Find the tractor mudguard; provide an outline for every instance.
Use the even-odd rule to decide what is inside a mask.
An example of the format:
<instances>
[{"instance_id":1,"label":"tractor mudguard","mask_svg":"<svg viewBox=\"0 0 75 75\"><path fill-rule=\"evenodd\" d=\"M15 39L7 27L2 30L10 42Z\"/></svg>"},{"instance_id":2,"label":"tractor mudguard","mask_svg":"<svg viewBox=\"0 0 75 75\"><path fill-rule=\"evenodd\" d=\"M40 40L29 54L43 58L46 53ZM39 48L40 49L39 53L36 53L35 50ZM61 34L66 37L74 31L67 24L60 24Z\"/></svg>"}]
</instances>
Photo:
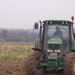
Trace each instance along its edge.
<instances>
[{"instance_id":1,"label":"tractor mudguard","mask_svg":"<svg viewBox=\"0 0 75 75\"><path fill-rule=\"evenodd\" d=\"M43 52L44 51L38 48L31 48L35 51L39 51Z\"/></svg>"}]
</instances>

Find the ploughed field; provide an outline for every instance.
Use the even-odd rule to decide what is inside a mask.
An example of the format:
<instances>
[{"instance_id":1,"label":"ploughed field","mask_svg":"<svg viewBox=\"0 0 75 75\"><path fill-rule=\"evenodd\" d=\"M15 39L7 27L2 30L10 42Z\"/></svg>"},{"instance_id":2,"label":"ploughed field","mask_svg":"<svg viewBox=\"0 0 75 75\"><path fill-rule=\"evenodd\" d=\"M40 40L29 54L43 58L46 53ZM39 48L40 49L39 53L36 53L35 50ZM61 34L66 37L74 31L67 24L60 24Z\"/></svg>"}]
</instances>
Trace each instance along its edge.
<instances>
[{"instance_id":1,"label":"ploughed field","mask_svg":"<svg viewBox=\"0 0 75 75\"><path fill-rule=\"evenodd\" d=\"M24 63L26 55L30 52L34 50L31 49L34 47L34 43L30 42L29 43L25 42L0 42L0 75L27 75L25 71L25 63ZM56 75L54 74L46 74L49 75Z\"/></svg>"}]
</instances>

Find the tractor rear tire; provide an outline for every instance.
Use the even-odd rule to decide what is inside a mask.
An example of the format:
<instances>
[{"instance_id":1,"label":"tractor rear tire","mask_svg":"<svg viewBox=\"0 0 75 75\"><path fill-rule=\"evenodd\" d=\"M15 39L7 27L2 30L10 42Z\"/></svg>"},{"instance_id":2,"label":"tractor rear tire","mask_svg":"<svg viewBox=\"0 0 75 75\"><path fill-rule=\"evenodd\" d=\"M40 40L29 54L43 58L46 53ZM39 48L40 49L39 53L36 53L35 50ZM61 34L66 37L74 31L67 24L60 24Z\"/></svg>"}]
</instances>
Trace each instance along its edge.
<instances>
[{"instance_id":1,"label":"tractor rear tire","mask_svg":"<svg viewBox=\"0 0 75 75\"><path fill-rule=\"evenodd\" d=\"M64 74L67 75L75 75L75 53L71 52L73 53L70 53L67 55L66 56L64 59Z\"/></svg>"},{"instance_id":2,"label":"tractor rear tire","mask_svg":"<svg viewBox=\"0 0 75 75\"><path fill-rule=\"evenodd\" d=\"M25 67L27 75L44 75L45 71L45 68L43 67L37 68L37 64L40 59L40 58L42 54L42 52L38 51L35 51L31 52L31 53L27 55L25 62Z\"/></svg>"}]
</instances>

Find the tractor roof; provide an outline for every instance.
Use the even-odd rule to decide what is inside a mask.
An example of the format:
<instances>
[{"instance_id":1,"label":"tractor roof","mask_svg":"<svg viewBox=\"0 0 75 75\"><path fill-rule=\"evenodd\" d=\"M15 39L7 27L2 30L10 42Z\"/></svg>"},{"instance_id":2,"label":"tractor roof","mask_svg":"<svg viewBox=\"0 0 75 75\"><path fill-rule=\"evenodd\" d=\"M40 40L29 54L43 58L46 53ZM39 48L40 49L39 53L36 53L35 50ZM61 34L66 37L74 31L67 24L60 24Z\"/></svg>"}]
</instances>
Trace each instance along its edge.
<instances>
[{"instance_id":1,"label":"tractor roof","mask_svg":"<svg viewBox=\"0 0 75 75\"><path fill-rule=\"evenodd\" d=\"M72 21L64 20L45 20L42 22L47 21L55 21L60 22L58 21L63 22L70 22Z\"/></svg>"},{"instance_id":2,"label":"tractor roof","mask_svg":"<svg viewBox=\"0 0 75 75\"><path fill-rule=\"evenodd\" d=\"M59 24L63 22L66 23L66 22L69 23L73 23L71 21L65 20L44 20L43 23L47 23L48 21L48 23L52 22L55 23L59 23Z\"/></svg>"}]
</instances>

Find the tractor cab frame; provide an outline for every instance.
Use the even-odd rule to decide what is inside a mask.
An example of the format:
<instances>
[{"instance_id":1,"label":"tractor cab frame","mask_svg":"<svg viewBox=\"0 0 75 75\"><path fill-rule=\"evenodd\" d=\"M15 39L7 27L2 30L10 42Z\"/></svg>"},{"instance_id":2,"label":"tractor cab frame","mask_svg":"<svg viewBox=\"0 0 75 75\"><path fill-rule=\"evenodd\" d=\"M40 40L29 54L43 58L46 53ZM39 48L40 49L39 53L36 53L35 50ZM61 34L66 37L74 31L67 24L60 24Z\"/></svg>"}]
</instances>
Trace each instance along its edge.
<instances>
[{"instance_id":1,"label":"tractor cab frame","mask_svg":"<svg viewBox=\"0 0 75 75\"><path fill-rule=\"evenodd\" d=\"M46 53L47 52L47 47L48 47L48 40L55 37L55 38L59 38L62 39L62 41L65 46L65 44L68 44L68 47L67 50L65 51L65 53L68 53L68 52L74 51L74 49L73 49L73 43L74 43L74 29L73 29L73 21L71 22L71 21L67 21L67 20L46 20L42 22L40 21L39 23L40 23L40 35L39 35L39 38L36 44L36 48L33 48L34 50L37 50L37 49L41 51ZM56 31L56 27L59 27L62 32L63 37L55 36L53 37L53 33ZM38 27L38 24L35 24L35 28L37 26ZM66 42L67 42L67 43ZM64 49L64 48L63 48ZM67 51L67 52L66 52Z\"/></svg>"}]
</instances>

